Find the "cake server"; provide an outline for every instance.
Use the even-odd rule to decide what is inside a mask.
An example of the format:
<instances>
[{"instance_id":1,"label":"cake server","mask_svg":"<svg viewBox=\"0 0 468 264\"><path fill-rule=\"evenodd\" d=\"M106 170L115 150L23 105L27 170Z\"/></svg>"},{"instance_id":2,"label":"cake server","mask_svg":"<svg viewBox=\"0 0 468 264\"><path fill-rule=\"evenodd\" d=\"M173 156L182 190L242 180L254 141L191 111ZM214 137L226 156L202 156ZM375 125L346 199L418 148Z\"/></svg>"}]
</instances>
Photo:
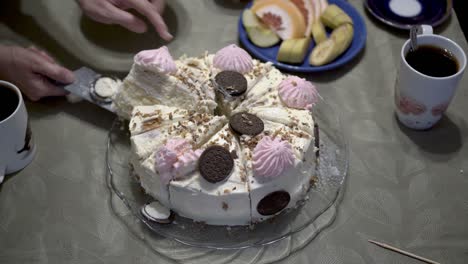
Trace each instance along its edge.
<instances>
[{"instance_id":1,"label":"cake server","mask_svg":"<svg viewBox=\"0 0 468 264\"><path fill-rule=\"evenodd\" d=\"M69 85L57 84L55 81L54 84L62 87L73 94L78 96L84 99L109 111L115 113L115 109L113 109L112 104L112 98L105 98L101 97L94 92L94 86L97 80L102 77L106 77L86 67L83 67L73 72L75 75L75 82Z\"/></svg>"}]
</instances>

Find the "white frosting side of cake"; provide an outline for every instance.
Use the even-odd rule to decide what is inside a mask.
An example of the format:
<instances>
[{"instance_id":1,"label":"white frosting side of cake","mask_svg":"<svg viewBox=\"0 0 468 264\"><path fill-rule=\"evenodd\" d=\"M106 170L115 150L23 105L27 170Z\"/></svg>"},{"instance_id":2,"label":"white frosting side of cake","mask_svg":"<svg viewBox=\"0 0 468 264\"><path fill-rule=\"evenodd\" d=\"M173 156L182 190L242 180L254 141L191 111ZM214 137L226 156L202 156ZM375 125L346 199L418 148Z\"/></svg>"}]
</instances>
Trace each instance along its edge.
<instances>
[{"instance_id":1,"label":"white frosting side of cake","mask_svg":"<svg viewBox=\"0 0 468 264\"><path fill-rule=\"evenodd\" d=\"M227 124L224 128L220 131L207 143L201 148L204 149L212 145L219 145L223 146L230 151L234 151L238 157L234 161L234 168L230 175L226 180L214 184L207 181L201 176L198 170L193 173L190 177L182 180L175 180L171 181L169 189L170 193L171 205L174 211L180 215L186 217L209 224L216 225L245 225L249 224L251 219L249 194L246 181L243 160L241 156L242 153L238 143Z\"/></svg>"},{"instance_id":2,"label":"white frosting side of cake","mask_svg":"<svg viewBox=\"0 0 468 264\"><path fill-rule=\"evenodd\" d=\"M163 184L155 168L155 152L149 158L142 162L131 158L135 173L137 174L140 180L140 183L146 193L157 199L160 203L169 208L171 208L171 204L169 198L169 194L168 190L167 185Z\"/></svg>"},{"instance_id":3,"label":"white frosting side of cake","mask_svg":"<svg viewBox=\"0 0 468 264\"><path fill-rule=\"evenodd\" d=\"M304 196L310 186L311 174L315 169L315 158L314 147L310 145L313 141L311 136L298 130L291 129L281 124L268 121L264 121L265 129L261 134L254 137L245 136L241 136L241 146L245 159L245 163L250 193L252 222L258 222L272 217L275 215L266 216L259 214L257 210L258 203L267 195L276 191L285 191L289 193L291 199L286 208L292 208L296 207L297 202L304 198ZM255 176L253 168L252 158L254 149L259 140L267 134L273 138L278 137L290 143L293 149L295 158L294 165L285 171L277 178L265 180Z\"/></svg>"}]
</instances>

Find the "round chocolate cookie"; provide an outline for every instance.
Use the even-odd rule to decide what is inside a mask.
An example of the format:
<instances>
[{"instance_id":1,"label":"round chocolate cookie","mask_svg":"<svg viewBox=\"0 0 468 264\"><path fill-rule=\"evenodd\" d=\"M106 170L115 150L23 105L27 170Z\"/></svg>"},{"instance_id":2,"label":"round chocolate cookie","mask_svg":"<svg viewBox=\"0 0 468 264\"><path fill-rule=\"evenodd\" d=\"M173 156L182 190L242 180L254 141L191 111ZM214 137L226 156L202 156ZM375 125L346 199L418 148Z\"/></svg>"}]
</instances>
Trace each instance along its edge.
<instances>
[{"instance_id":1,"label":"round chocolate cookie","mask_svg":"<svg viewBox=\"0 0 468 264\"><path fill-rule=\"evenodd\" d=\"M262 120L256 116L245 112L241 112L241 113L234 114L230 119L230 126L232 130L241 135L243 134L253 136L260 134L264 129L264 124Z\"/></svg>"},{"instance_id":2,"label":"round chocolate cookie","mask_svg":"<svg viewBox=\"0 0 468 264\"><path fill-rule=\"evenodd\" d=\"M285 208L286 208L290 201L290 196L288 192L284 191L276 191L267 195L258 203L257 208L258 213L265 216L272 215L273 215L281 211Z\"/></svg>"},{"instance_id":3,"label":"round chocolate cookie","mask_svg":"<svg viewBox=\"0 0 468 264\"><path fill-rule=\"evenodd\" d=\"M198 166L200 173L205 180L212 183L216 183L222 181L227 178L230 174L234 166L234 162L231 153L227 149L223 147L218 145L214 145L209 147L202 153L200 157Z\"/></svg>"},{"instance_id":4,"label":"round chocolate cookie","mask_svg":"<svg viewBox=\"0 0 468 264\"><path fill-rule=\"evenodd\" d=\"M233 71L222 71L215 76L215 81L217 86L228 94L232 96L239 96L246 92L247 88L247 81L245 77L241 74L237 72Z\"/></svg>"}]
</instances>

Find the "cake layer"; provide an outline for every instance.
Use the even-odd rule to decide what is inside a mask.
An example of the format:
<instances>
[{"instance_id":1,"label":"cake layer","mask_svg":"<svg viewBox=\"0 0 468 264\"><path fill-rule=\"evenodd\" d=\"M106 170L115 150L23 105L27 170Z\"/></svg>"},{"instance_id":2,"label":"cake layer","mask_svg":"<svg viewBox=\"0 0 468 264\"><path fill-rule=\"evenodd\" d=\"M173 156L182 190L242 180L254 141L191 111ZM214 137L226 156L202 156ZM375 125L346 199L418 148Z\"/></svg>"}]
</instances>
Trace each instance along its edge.
<instances>
[{"instance_id":1,"label":"cake layer","mask_svg":"<svg viewBox=\"0 0 468 264\"><path fill-rule=\"evenodd\" d=\"M171 107L163 105L152 105L150 106L140 106L134 107L131 119L129 125L129 129L132 135L135 135L165 126L171 125L173 123L184 120L188 120L195 112L175 107Z\"/></svg>"},{"instance_id":2,"label":"cake layer","mask_svg":"<svg viewBox=\"0 0 468 264\"><path fill-rule=\"evenodd\" d=\"M145 61L141 62L137 61L137 55L135 59L135 63L127 76L123 81L113 99L114 107L119 115L125 118L129 119L134 106L150 105L161 104L161 105L174 106L203 113L212 113L216 107L215 96L213 89L209 82L209 75L207 71L196 67L186 61L173 62L176 68L176 72L165 72L154 63L158 62L158 58L154 58L155 62L150 63Z\"/></svg>"}]
</instances>

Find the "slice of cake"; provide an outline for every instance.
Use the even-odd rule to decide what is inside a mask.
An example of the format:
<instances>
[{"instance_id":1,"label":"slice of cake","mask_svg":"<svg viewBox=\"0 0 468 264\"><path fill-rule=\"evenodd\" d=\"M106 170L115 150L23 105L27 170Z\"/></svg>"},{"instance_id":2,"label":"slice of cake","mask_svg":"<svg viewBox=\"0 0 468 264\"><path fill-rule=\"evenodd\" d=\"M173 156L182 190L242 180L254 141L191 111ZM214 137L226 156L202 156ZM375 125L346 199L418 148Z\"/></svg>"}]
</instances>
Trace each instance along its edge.
<instances>
[{"instance_id":1,"label":"slice of cake","mask_svg":"<svg viewBox=\"0 0 468 264\"><path fill-rule=\"evenodd\" d=\"M134 106L161 104L169 106L184 106L183 109L195 110L199 112L212 113L216 107L214 99L214 91L208 88L206 80L202 72L193 67L188 67L180 64L176 64L166 47L155 50L149 50L143 51L137 54L134 59L134 63L130 72L122 83L113 99L114 107L120 116L129 119Z\"/></svg>"},{"instance_id":2,"label":"slice of cake","mask_svg":"<svg viewBox=\"0 0 468 264\"><path fill-rule=\"evenodd\" d=\"M252 222L259 222L272 217L287 208L296 208L297 202L303 199L310 186L311 177L313 176L311 172L315 171L315 149L313 143L314 138L307 133L291 129L284 125L264 120L264 131L260 134L253 137L243 135L240 137L241 147L244 155L250 194Z\"/></svg>"},{"instance_id":3,"label":"slice of cake","mask_svg":"<svg viewBox=\"0 0 468 264\"><path fill-rule=\"evenodd\" d=\"M130 129L132 133L131 139L132 151L136 156L136 160L144 160L166 141L171 138L179 138L189 140L194 146L198 146L204 143L221 128L226 124L226 117L222 116L214 116L204 113L200 113L172 108L174 110L167 112L161 112L155 111L151 117L146 119L141 119L141 113L144 108L136 106L133 117L130 122ZM179 120L162 120L165 115L170 116L172 112L172 117L180 115ZM161 122L167 125L159 125ZM137 128L141 128L139 134ZM155 106L155 108L160 108L160 106Z\"/></svg>"},{"instance_id":4,"label":"slice of cake","mask_svg":"<svg viewBox=\"0 0 468 264\"><path fill-rule=\"evenodd\" d=\"M274 94L278 95L278 88L281 82L286 78L280 71L276 69L272 69L254 86L249 89L246 93L246 97L239 106L234 112L240 112L249 109L254 106L261 106L262 102L266 100L268 94L274 95Z\"/></svg>"},{"instance_id":5,"label":"slice of cake","mask_svg":"<svg viewBox=\"0 0 468 264\"><path fill-rule=\"evenodd\" d=\"M228 124L201 148L205 153L217 148L221 148L221 153L214 152L214 157L208 157L209 161L216 162L215 166L222 168L228 162L222 159L223 148L233 163L232 169L225 176L224 180L208 168L206 173L202 173L204 166L210 166L205 161L199 160L199 169L185 178L171 181L169 188L171 204L174 211L183 216L199 221L214 225L247 225L251 222L249 193L247 185L241 149L234 135L231 131Z\"/></svg>"},{"instance_id":6,"label":"slice of cake","mask_svg":"<svg viewBox=\"0 0 468 264\"><path fill-rule=\"evenodd\" d=\"M290 128L290 129L302 131L307 133L310 135L314 135L314 121L311 112L307 110L303 110L295 109L284 107L256 107L249 110L249 112L254 114L261 118L261 119L266 120L273 122L282 124Z\"/></svg>"},{"instance_id":7,"label":"slice of cake","mask_svg":"<svg viewBox=\"0 0 468 264\"><path fill-rule=\"evenodd\" d=\"M209 54L206 58L207 65L211 66L211 78L216 92L218 105L220 112L229 116L232 111L245 99L245 92L255 86L272 68L271 63L262 63L256 60L253 60L249 54L244 50L233 44L219 50L214 56Z\"/></svg>"}]
</instances>

